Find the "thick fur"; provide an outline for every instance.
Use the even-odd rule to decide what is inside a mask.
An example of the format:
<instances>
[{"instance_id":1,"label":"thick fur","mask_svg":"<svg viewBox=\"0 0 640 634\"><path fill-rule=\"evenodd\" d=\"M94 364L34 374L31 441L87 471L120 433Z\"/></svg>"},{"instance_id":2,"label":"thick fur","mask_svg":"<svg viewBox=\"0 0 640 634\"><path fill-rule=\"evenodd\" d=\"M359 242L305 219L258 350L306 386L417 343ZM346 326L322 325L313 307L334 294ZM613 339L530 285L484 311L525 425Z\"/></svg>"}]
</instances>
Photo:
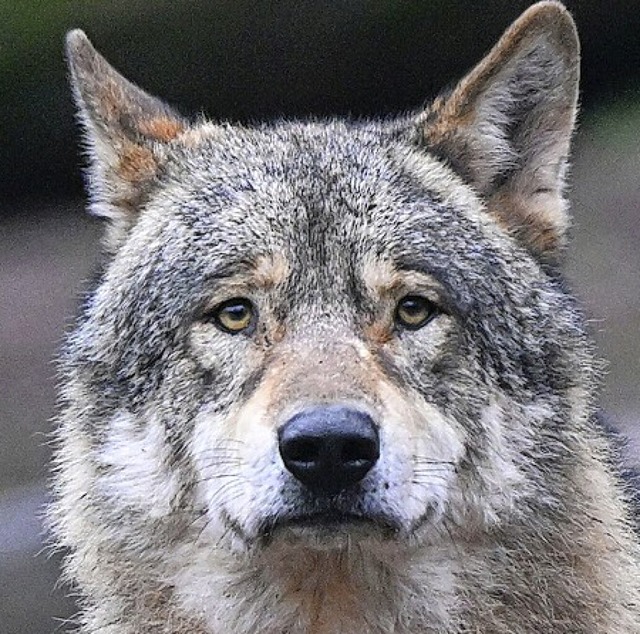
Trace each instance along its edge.
<instances>
[{"instance_id":1,"label":"thick fur","mask_svg":"<svg viewBox=\"0 0 640 634\"><path fill-rule=\"evenodd\" d=\"M91 634L336 634L340 633L455 634L640 634L640 559L630 511L610 447L594 417L598 369L575 302L567 293L556 265L568 222L562 182L576 110L579 53L573 20L559 3L545 1L530 8L466 78L422 112L388 121L281 122L251 128L186 120L118 75L77 31L69 34L67 55L91 157L89 184L94 212L109 219L105 270L61 356L61 399L51 524L66 557L66 576L81 596L80 630ZM278 452L277 431L290 416L314 404L349 404L369 413L379 430L381 458L358 486L330 498L314 499L285 468ZM255 329L234 335L219 330L208 317L211 308L232 297L248 297L258 309ZM416 331L394 324L395 306L406 295L422 295L439 307L433 319ZM321 517L339 511L362 519L325 526ZM320 519L302 524L286 521L306 514Z\"/></svg>"}]
</instances>

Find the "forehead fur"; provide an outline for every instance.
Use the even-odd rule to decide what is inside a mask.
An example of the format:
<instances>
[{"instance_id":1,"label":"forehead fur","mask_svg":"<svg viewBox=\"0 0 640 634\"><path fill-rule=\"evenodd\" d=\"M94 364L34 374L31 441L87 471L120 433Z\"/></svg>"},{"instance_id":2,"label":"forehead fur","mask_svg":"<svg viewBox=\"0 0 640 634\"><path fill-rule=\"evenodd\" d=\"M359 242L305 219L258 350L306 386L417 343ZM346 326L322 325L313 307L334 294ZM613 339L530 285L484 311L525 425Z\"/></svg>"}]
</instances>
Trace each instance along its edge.
<instances>
[{"instance_id":1,"label":"forehead fur","mask_svg":"<svg viewBox=\"0 0 640 634\"><path fill-rule=\"evenodd\" d=\"M147 205L159 223L165 222L158 211L168 219L178 220L200 239L207 240L210 232L219 232L215 240L222 245L240 241L245 252L250 245L268 252L299 244L307 248L331 241L364 252L377 246L401 243L428 217L441 217L435 224L441 225L444 214L453 223L453 216L461 214L473 223L490 223L478 198L447 166L415 147L410 127L400 124L330 121L305 123L284 123L271 127L251 128L207 126L193 144L174 146L157 192ZM455 225L465 220L458 218Z\"/></svg>"}]
</instances>

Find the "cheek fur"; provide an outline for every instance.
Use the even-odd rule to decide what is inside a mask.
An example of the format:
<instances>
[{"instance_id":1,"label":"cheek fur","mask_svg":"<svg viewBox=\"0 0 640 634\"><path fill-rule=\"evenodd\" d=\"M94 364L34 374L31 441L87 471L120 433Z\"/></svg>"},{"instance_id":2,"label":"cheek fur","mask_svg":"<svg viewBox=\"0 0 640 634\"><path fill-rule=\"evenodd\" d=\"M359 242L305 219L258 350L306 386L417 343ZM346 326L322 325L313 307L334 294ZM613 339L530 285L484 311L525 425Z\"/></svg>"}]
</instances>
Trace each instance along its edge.
<instances>
[{"instance_id":1,"label":"cheek fur","mask_svg":"<svg viewBox=\"0 0 640 634\"><path fill-rule=\"evenodd\" d=\"M171 451L166 438L165 428L160 418L152 412L146 412L141 418L125 411L119 411L111 419L105 439L96 455L96 461L101 466L98 484L98 490L108 498L133 509L144 509L152 519L170 515L173 502L179 494L180 486L178 474L171 470Z\"/></svg>"},{"instance_id":2,"label":"cheek fur","mask_svg":"<svg viewBox=\"0 0 640 634\"><path fill-rule=\"evenodd\" d=\"M230 521L245 534L253 534L263 518L269 516L278 503L282 471L274 429L260 403L253 399L238 411L225 415L204 410L197 416L190 451L197 475L196 497L197 503L207 509L207 513L213 522L211 527Z\"/></svg>"},{"instance_id":3,"label":"cheek fur","mask_svg":"<svg viewBox=\"0 0 640 634\"><path fill-rule=\"evenodd\" d=\"M405 527L410 528L430 509L440 515L444 510L456 479L456 467L465 452L465 431L455 422L417 395L409 399L398 389L382 381L377 388L381 406L381 435L383 443L382 457L376 469L382 481L389 483L389 490L383 495L393 514L400 518Z\"/></svg>"}]
</instances>

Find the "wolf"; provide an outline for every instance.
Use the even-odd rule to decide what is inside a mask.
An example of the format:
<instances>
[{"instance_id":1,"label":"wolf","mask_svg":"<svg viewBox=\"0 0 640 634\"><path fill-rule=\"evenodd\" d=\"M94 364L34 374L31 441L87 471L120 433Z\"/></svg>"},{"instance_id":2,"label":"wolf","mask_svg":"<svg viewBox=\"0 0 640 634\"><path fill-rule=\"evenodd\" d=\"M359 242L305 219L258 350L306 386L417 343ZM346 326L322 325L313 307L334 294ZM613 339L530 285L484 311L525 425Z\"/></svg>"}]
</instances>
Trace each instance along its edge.
<instances>
[{"instance_id":1,"label":"wolf","mask_svg":"<svg viewBox=\"0 0 640 634\"><path fill-rule=\"evenodd\" d=\"M546 0L530 7L461 81L417 112L382 120L300 120L245 126L186 118L123 78L97 53L81 30L67 35L67 57L90 160L88 186L93 214L107 218L104 267L61 354L61 410L57 428L51 523L57 544L66 551L65 577L79 596L78 631L89 634L390 634L640 634L640 554L629 497L620 477L615 449L598 423L596 395L602 369L585 329L584 319L560 272L569 219L563 188L578 99L579 46L573 19L560 3Z\"/></svg>"}]
</instances>

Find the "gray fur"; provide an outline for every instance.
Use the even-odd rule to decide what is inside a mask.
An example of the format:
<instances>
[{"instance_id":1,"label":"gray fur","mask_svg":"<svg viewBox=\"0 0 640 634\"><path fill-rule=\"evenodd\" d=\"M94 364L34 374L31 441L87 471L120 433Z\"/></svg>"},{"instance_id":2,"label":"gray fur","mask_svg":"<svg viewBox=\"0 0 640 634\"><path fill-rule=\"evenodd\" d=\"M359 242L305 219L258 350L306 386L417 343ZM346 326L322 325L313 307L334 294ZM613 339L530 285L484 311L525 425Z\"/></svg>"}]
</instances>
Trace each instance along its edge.
<instances>
[{"instance_id":1,"label":"gray fur","mask_svg":"<svg viewBox=\"0 0 640 634\"><path fill-rule=\"evenodd\" d=\"M70 36L68 51L76 96L92 149L93 211L111 218L107 266L62 354L60 414L51 524L66 556L66 577L81 594L80 631L87 633L335 634L342 632L453 634L640 633L640 558L614 456L594 417L598 369L580 314L554 263L566 226L561 186L577 97L577 42L571 18L557 2L543 2L531 8L459 87L425 113L393 120L280 122L256 127L188 123L117 75L77 31ZM380 430L383 457L361 485L328 501L312 500L284 468L276 448L277 429L292 414L313 403L354 403L371 414ZM259 310L256 330L231 336L210 323L210 306L236 296L250 297ZM392 325L395 302L405 293L423 293L440 308L436 317L418 331L402 330ZM483 146L474 135L497 132L482 117L516 131L503 117L518 115L517 133L491 156L493 187L478 182ZM282 517L337 509L370 518L364 525L278 529ZM528 64L530 101L512 108L524 65ZM447 129L471 93L479 116ZM542 185L537 180L541 163L555 165ZM510 191L495 211L496 188ZM105 76L114 89L104 96ZM560 141L548 141L552 126Z\"/></svg>"}]
</instances>

